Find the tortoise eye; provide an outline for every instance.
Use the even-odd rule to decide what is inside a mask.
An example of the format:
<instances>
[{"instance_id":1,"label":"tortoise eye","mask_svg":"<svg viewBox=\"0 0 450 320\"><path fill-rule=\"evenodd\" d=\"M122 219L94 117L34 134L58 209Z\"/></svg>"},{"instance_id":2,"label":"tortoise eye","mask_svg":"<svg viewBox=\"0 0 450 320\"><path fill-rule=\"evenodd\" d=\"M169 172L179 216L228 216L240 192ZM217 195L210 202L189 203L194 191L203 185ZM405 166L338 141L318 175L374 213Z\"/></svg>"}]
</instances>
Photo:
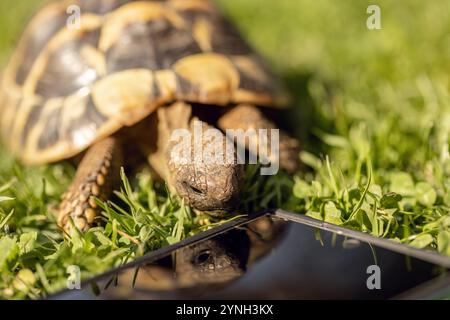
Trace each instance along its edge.
<instances>
[{"instance_id":1,"label":"tortoise eye","mask_svg":"<svg viewBox=\"0 0 450 320\"><path fill-rule=\"evenodd\" d=\"M184 183L182 183L185 188L190 191L197 195L204 195L204 192L201 190L189 184L188 182L184 181L182 182Z\"/></svg>"},{"instance_id":2,"label":"tortoise eye","mask_svg":"<svg viewBox=\"0 0 450 320\"><path fill-rule=\"evenodd\" d=\"M194 263L198 265L203 264L209 261L211 257L210 251L209 250L205 250L201 252L195 257Z\"/></svg>"}]
</instances>

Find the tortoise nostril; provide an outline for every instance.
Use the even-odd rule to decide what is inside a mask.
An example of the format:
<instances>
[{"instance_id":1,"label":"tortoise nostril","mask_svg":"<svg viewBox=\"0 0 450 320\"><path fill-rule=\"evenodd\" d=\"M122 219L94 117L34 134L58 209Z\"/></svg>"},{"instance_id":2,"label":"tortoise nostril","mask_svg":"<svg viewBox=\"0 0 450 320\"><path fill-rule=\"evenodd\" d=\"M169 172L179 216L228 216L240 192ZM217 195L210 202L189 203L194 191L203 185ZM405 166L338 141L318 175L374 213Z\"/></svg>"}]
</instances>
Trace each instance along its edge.
<instances>
[{"instance_id":1,"label":"tortoise nostril","mask_svg":"<svg viewBox=\"0 0 450 320\"><path fill-rule=\"evenodd\" d=\"M200 195L204 195L204 192L201 190L189 184L188 182L184 181L183 180L183 185L186 189L191 191L195 194Z\"/></svg>"}]
</instances>

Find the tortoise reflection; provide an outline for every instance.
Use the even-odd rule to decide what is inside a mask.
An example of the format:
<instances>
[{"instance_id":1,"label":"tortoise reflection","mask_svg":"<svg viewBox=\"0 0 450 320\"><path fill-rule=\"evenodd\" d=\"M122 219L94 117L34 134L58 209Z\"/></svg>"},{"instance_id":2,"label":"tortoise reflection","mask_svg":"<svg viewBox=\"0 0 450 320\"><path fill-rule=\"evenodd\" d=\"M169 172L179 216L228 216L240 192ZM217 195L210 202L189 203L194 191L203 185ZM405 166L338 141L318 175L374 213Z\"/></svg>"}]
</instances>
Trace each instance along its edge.
<instances>
[{"instance_id":1,"label":"tortoise reflection","mask_svg":"<svg viewBox=\"0 0 450 320\"><path fill-rule=\"evenodd\" d=\"M111 287L104 293L104 297L111 298L160 298L166 296L174 296L195 297L200 296L210 290L218 290L241 278L255 261L264 256L273 248L281 237L285 228L285 222L275 221L269 217L265 217L253 222L244 227L232 230L224 234L178 250L170 256L164 258L153 264L144 265L138 269L130 269L121 274L118 278L117 285Z\"/></svg>"}]
</instances>

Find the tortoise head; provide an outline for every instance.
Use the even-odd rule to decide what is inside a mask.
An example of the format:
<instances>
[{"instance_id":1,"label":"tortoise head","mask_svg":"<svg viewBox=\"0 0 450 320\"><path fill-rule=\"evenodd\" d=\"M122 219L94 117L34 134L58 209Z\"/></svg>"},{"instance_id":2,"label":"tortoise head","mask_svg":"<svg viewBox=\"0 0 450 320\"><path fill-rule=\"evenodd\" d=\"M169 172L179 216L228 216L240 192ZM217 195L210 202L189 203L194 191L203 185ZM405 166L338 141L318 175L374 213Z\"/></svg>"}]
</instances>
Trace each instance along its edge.
<instances>
[{"instance_id":1,"label":"tortoise head","mask_svg":"<svg viewBox=\"0 0 450 320\"><path fill-rule=\"evenodd\" d=\"M189 129L182 130L180 135L172 139L170 146L169 167L173 185L180 196L190 205L194 208L212 215L221 217L238 205L244 172L243 165L238 164L234 145L228 141L225 135L217 129L210 127L203 122L193 119Z\"/></svg>"},{"instance_id":2,"label":"tortoise head","mask_svg":"<svg viewBox=\"0 0 450 320\"><path fill-rule=\"evenodd\" d=\"M175 187L179 195L184 198L187 203L197 210L203 211L212 216L223 217L230 211L238 206L239 198L239 194L241 189L240 182L243 172L242 167L238 165L195 164L189 165L180 165L173 176L175 180Z\"/></svg>"}]
</instances>

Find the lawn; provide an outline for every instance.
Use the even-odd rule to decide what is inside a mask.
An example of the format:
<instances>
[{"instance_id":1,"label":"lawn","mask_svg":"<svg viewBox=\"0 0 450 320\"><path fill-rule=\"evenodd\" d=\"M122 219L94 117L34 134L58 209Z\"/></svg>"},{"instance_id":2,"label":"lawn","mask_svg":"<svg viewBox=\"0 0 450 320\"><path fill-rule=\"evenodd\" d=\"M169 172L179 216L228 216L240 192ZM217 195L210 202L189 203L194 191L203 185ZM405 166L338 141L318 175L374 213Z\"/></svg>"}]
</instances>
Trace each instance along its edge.
<instances>
[{"instance_id":1,"label":"lawn","mask_svg":"<svg viewBox=\"0 0 450 320\"><path fill-rule=\"evenodd\" d=\"M264 55L283 80L294 97L291 110L283 124L301 140L303 149L300 155L307 169L293 178L284 174L264 180L256 175L253 167L248 170L249 181L243 195L244 202L239 211L243 213L269 206L278 206L316 218L450 256L450 156L449 149L450 127L450 2L439 0L426 3L422 1L387 1L277 0L219 0L219 4L238 26L256 49ZM2 148L0 157L0 298L35 298L47 295L65 286L67 266L79 265L84 277L130 260L149 251L176 241L215 225L206 225L175 197L167 194L162 183L154 183L146 170L135 177L123 177L124 184L115 202L103 204L105 210L104 227L93 229L86 234L75 233L65 240L55 225L55 207L61 194L73 175L74 169L68 163L35 168L25 168ZM39 1L21 1L1 0L0 8L0 61L5 62L19 32ZM368 4L378 4L381 9L382 30L369 30L366 26Z\"/></svg>"}]
</instances>

